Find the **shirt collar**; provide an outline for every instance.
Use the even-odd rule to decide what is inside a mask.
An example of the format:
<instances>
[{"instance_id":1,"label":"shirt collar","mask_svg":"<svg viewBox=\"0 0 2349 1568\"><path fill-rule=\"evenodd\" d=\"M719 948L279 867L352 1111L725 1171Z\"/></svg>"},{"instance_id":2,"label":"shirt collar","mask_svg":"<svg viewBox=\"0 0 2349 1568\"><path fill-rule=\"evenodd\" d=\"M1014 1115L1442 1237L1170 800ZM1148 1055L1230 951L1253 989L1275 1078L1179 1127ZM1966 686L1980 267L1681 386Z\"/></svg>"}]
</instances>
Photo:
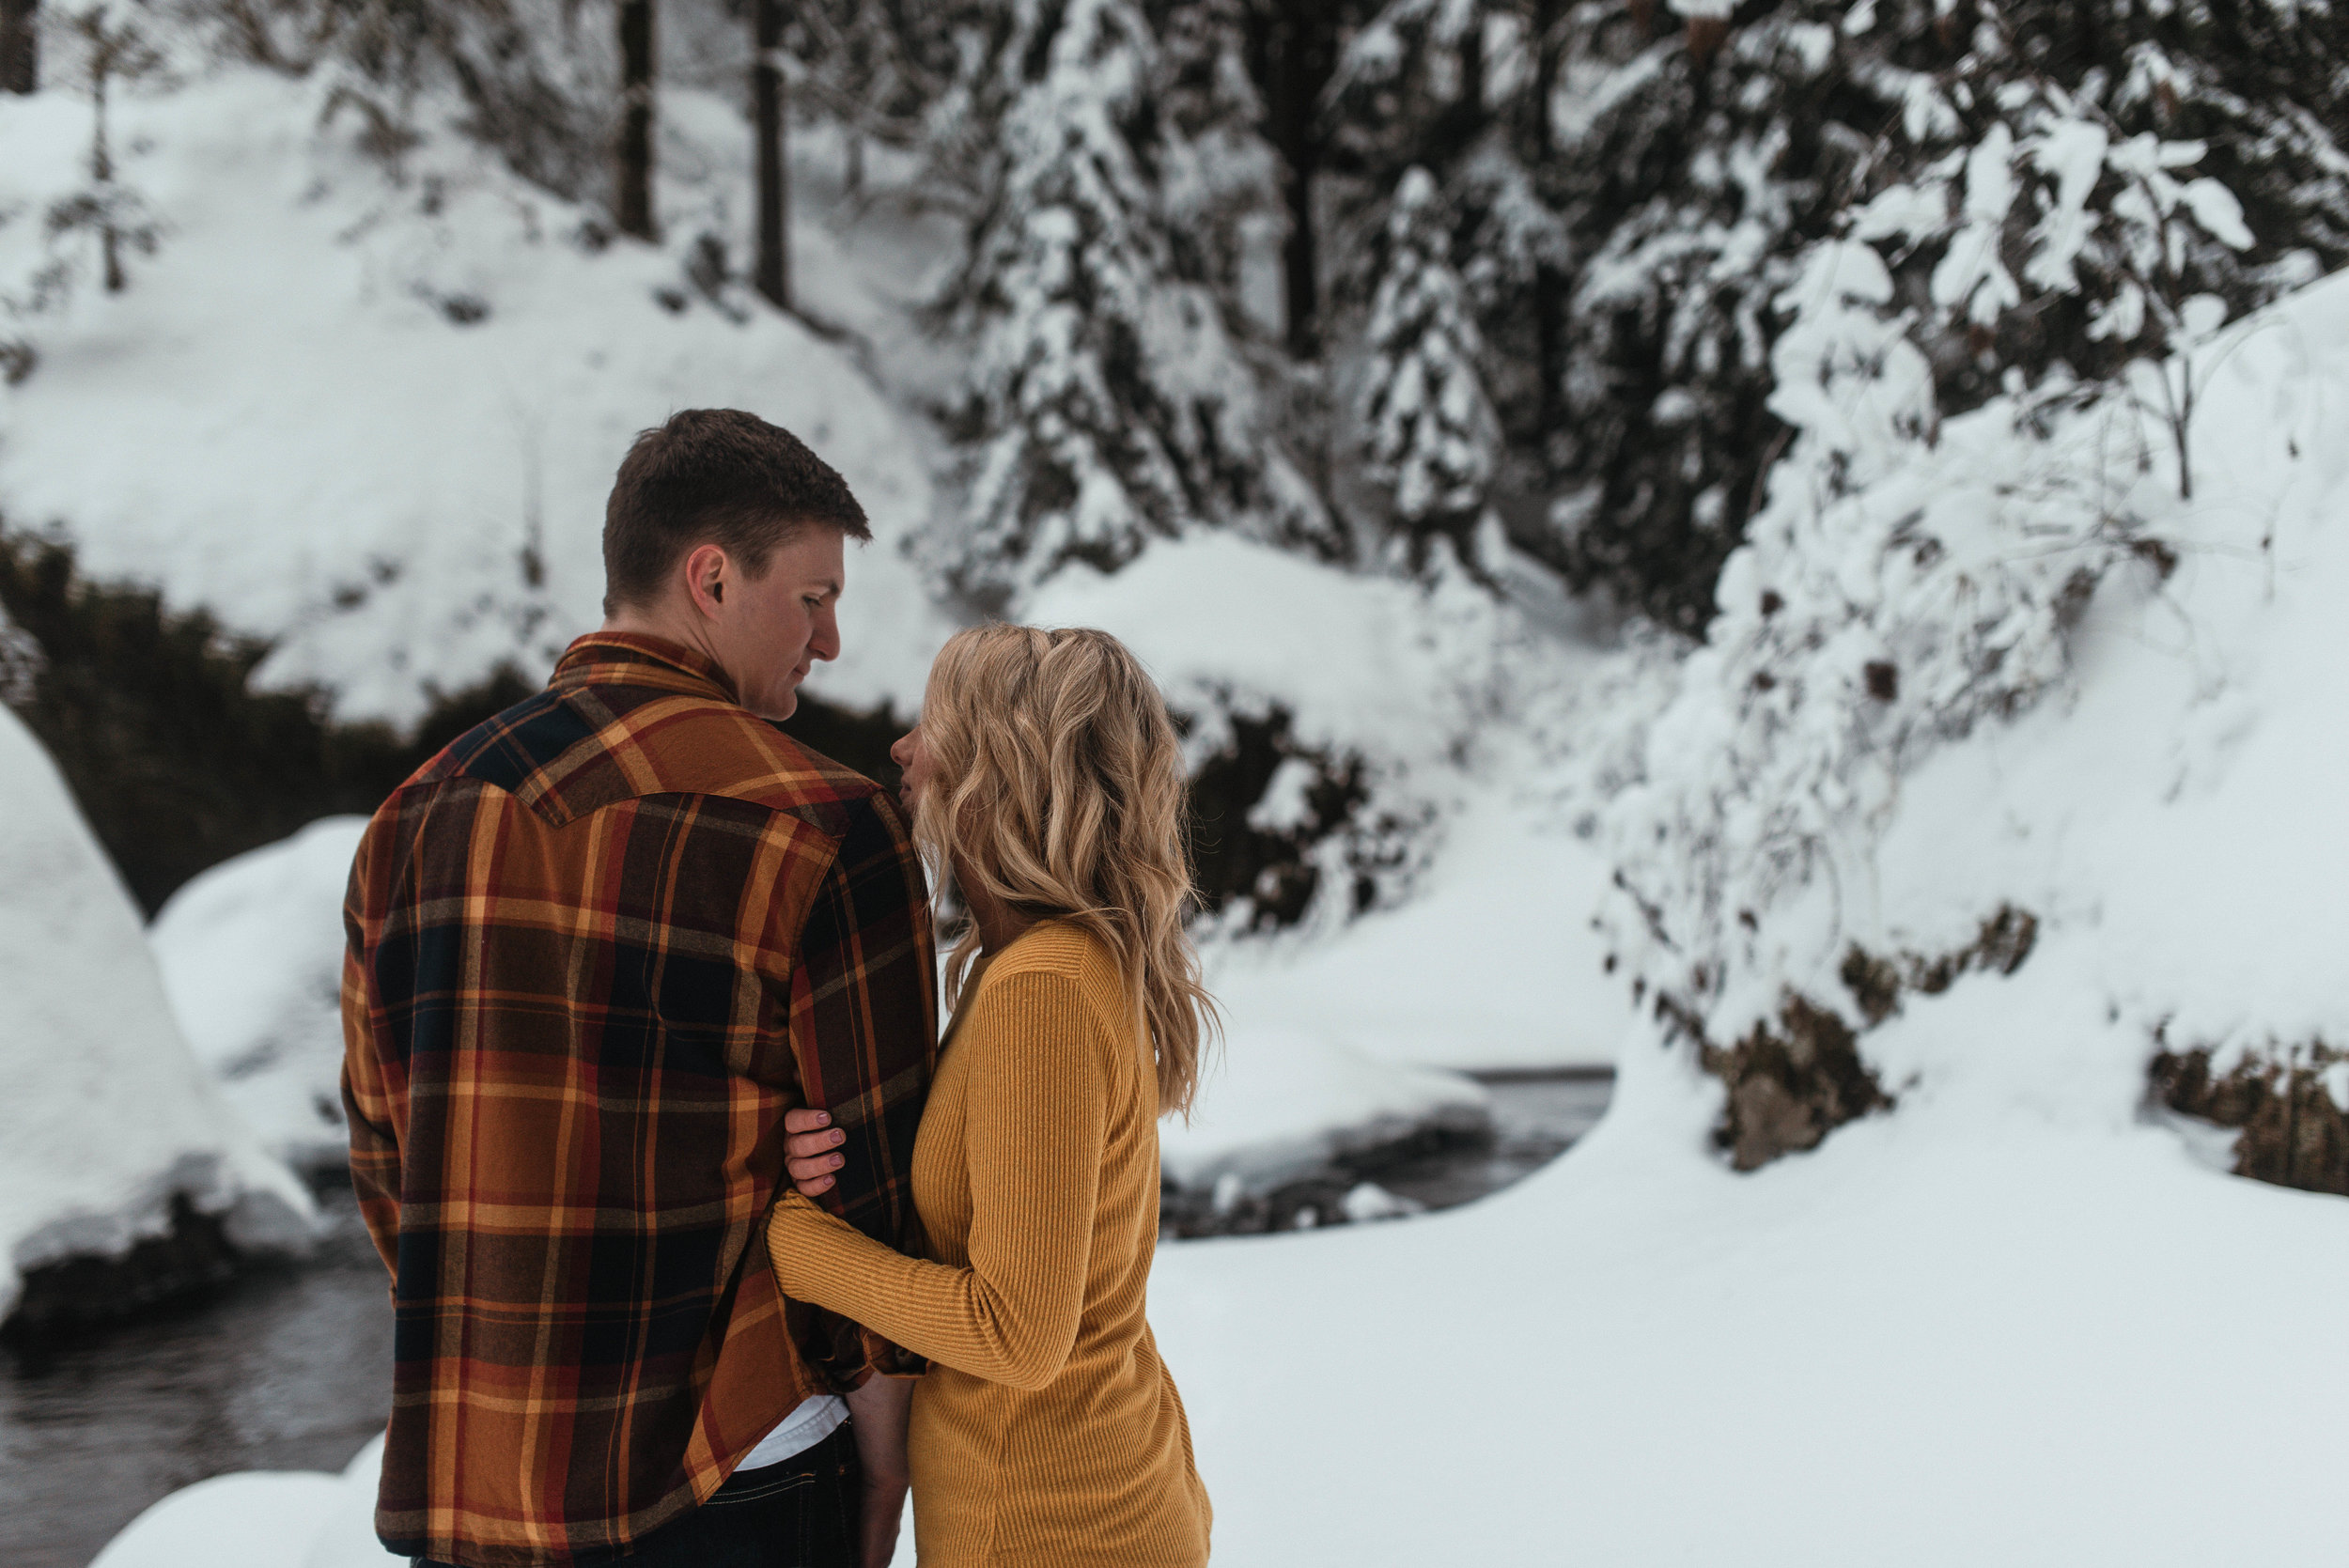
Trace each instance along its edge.
<instances>
[{"instance_id":1,"label":"shirt collar","mask_svg":"<svg viewBox=\"0 0 2349 1568\"><path fill-rule=\"evenodd\" d=\"M599 630L574 639L557 663L549 687L565 690L590 684L648 686L712 698L731 704L739 702L733 682L712 659L680 644L649 634Z\"/></svg>"}]
</instances>

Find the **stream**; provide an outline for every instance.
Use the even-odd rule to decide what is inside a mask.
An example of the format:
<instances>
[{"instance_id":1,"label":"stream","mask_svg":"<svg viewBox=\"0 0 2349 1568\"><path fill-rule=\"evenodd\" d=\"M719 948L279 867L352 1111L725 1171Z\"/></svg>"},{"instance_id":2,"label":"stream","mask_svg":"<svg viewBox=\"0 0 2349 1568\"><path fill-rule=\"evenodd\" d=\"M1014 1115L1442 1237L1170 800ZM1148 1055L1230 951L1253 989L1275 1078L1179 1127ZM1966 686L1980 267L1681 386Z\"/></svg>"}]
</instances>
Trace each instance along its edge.
<instances>
[{"instance_id":1,"label":"stream","mask_svg":"<svg viewBox=\"0 0 2349 1568\"><path fill-rule=\"evenodd\" d=\"M309 1260L255 1265L227 1283L119 1323L0 1350L0 1563L8 1568L82 1568L127 1522L163 1495L213 1474L248 1469L338 1470L380 1429L388 1412L390 1317L385 1278L347 1188L330 1188L321 1198L334 1228ZM1320 1222L1332 1214L1330 1196L1367 1179L1407 1203L1436 1211L1504 1188L1554 1158L1599 1119L1612 1085L1603 1074L1489 1074L1496 1132L1491 1142L1450 1147L1301 1178L1272 1197L1266 1224L1234 1228L1286 1230Z\"/></svg>"}]
</instances>

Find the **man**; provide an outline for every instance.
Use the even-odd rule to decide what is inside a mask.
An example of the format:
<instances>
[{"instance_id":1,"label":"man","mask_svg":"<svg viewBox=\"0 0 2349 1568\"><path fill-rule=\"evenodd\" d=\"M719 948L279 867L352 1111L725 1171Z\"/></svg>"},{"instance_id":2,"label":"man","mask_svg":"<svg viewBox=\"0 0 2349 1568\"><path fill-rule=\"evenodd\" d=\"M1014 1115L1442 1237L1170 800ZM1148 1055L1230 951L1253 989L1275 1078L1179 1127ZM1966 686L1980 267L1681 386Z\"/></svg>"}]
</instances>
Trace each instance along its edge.
<instances>
[{"instance_id":1,"label":"man","mask_svg":"<svg viewBox=\"0 0 2349 1568\"><path fill-rule=\"evenodd\" d=\"M880 1241L918 1250L909 1178L913 1140L934 1062L934 963L926 883L898 805L877 785L780 733L813 661L836 657L845 539L870 533L844 480L787 432L738 411L688 411L637 438L606 507L606 626L570 645L545 691L458 739L383 803L357 852L346 910L344 1094L361 1211L395 1281L395 1388L376 1526L390 1551L465 1568L631 1561L646 1568L878 1568L889 1559L903 1504L907 1378L920 1363L854 1326L778 1296L766 1257L763 1220L786 1168L827 1172L822 1202Z\"/></svg>"}]
</instances>

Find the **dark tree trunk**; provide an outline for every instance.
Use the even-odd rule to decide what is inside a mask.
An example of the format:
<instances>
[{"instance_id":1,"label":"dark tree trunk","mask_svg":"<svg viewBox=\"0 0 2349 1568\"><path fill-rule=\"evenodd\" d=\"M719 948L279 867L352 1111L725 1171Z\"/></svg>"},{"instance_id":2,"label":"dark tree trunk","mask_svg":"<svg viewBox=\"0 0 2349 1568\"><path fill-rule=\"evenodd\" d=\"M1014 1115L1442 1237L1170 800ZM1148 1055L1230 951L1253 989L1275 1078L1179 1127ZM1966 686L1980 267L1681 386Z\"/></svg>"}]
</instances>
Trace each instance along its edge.
<instances>
[{"instance_id":1,"label":"dark tree trunk","mask_svg":"<svg viewBox=\"0 0 2349 1568\"><path fill-rule=\"evenodd\" d=\"M37 18L39 0L0 0L0 90L27 95L38 90L38 41Z\"/></svg>"},{"instance_id":2,"label":"dark tree trunk","mask_svg":"<svg viewBox=\"0 0 2349 1568\"><path fill-rule=\"evenodd\" d=\"M617 157L615 219L620 231L649 241L658 239L651 194L653 150L655 30L654 0L618 0L618 38L622 68L624 104Z\"/></svg>"},{"instance_id":3,"label":"dark tree trunk","mask_svg":"<svg viewBox=\"0 0 2349 1568\"><path fill-rule=\"evenodd\" d=\"M1542 261L1536 265L1534 289L1540 438L1545 444L1563 418L1563 364L1564 278L1555 262ZM1533 38L1535 67L1532 109L1532 127L1537 181L1548 178L1557 152L1552 109L1559 64L1559 43L1555 36L1563 9L1563 0L1535 0Z\"/></svg>"},{"instance_id":4,"label":"dark tree trunk","mask_svg":"<svg viewBox=\"0 0 2349 1568\"><path fill-rule=\"evenodd\" d=\"M756 175L756 254L755 285L759 292L780 308L792 308L791 283L787 241L788 174L785 143L786 85L779 60L783 26L782 0L754 0L754 58L753 72Z\"/></svg>"},{"instance_id":5,"label":"dark tree trunk","mask_svg":"<svg viewBox=\"0 0 2349 1568\"><path fill-rule=\"evenodd\" d=\"M1276 0L1266 40L1265 79L1268 137L1285 163L1283 195L1290 224L1283 248L1286 336L1290 352L1302 360L1318 356L1318 258L1314 204L1315 180L1322 163L1321 97L1334 71L1336 57L1336 20L1327 0Z\"/></svg>"}]
</instances>

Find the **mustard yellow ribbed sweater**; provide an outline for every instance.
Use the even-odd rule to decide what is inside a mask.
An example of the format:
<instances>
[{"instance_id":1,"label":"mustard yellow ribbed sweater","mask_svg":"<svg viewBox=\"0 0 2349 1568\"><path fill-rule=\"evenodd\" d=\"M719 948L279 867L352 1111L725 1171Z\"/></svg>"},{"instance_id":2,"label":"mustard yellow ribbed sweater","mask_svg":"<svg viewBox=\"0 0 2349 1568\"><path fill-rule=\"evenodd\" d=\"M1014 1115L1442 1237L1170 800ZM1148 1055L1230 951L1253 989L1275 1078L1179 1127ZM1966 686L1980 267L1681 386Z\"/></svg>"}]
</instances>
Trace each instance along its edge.
<instances>
[{"instance_id":1,"label":"mustard yellow ribbed sweater","mask_svg":"<svg viewBox=\"0 0 2349 1568\"><path fill-rule=\"evenodd\" d=\"M913 1153L912 1191L927 1236L928 1261L911 1259L873 1241L793 1192L777 1204L770 1223L770 1258L783 1291L856 1320L935 1363L915 1388L909 1441L918 1553L924 1568L1194 1568L1207 1560L1211 1509L1195 1470L1185 1411L1144 1318L1144 1296L1159 1224L1156 1070L1128 990L1108 948L1077 927L1046 921L997 954L966 994L941 1058Z\"/></svg>"}]
</instances>

